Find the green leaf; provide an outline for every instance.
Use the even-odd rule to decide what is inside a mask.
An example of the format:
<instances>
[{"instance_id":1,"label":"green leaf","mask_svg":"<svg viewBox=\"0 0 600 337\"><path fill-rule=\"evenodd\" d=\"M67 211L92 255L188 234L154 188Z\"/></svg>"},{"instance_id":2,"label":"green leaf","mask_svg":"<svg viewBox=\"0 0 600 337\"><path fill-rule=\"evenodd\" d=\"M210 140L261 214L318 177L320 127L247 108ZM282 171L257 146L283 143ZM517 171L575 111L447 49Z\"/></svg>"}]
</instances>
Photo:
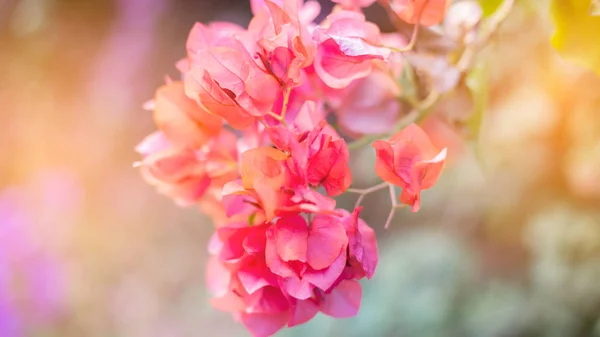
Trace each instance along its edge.
<instances>
[{"instance_id":1,"label":"green leaf","mask_svg":"<svg viewBox=\"0 0 600 337\"><path fill-rule=\"evenodd\" d=\"M588 68L600 74L600 16L593 16L594 10L591 0L552 0L552 15L555 26L555 32L551 39L551 42L555 49L566 59L574 63Z\"/></svg>"},{"instance_id":2,"label":"green leaf","mask_svg":"<svg viewBox=\"0 0 600 337\"><path fill-rule=\"evenodd\" d=\"M502 3L502 0L479 0L480 5L482 9L484 18L486 18L493 14L501 3Z\"/></svg>"},{"instance_id":3,"label":"green leaf","mask_svg":"<svg viewBox=\"0 0 600 337\"><path fill-rule=\"evenodd\" d=\"M254 213L249 216L248 221L249 226L253 226L254 224L255 219L256 217L256 213Z\"/></svg>"},{"instance_id":4,"label":"green leaf","mask_svg":"<svg viewBox=\"0 0 600 337\"><path fill-rule=\"evenodd\" d=\"M403 67L401 76L399 79L399 84L402 89L402 98L412 103L415 103L417 94L416 89L416 85L415 71L412 65L408 62L406 62Z\"/></svg>"},{"instance_id":5,"label":"green leaf","mask_svg":"<svg viewBox=\"0 0 600 337\"><path fill-rule=\"evenodd\" d=\"M481 128L485 118L485 114L488 110L489 96L489 64L486 60L480 59L470 71L465 79L465 83L471 92L473 98L474 110L472 116L466 121L465 125L468 131L467 142L468 146L479 163L483 163L482 153L480 145L480 138Z\"/></svg>"}]
</instances>

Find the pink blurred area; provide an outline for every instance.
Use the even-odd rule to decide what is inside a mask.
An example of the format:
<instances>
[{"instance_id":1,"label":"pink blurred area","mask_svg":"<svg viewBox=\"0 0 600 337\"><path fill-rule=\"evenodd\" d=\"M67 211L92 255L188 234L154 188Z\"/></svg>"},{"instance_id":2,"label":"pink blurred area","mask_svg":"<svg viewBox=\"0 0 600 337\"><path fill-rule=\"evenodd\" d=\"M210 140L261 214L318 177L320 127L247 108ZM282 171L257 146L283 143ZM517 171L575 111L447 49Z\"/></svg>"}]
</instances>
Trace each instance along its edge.
<instances>
[{"instance_id":1,"label":"pink blurred area","mask_svg":"<svg viewBox=\"0 0 600 337\"><path fill-rule=\"evenodd\" d=\"M182 209L147 185L132 164L139 159L133 148L155 129L151 114L141 108L167 76L177 77L175 62L184 55L187 35L194 23L224 20L247 24L251 14L248 0L0 0L0 107L3 119L0 125L0 247L0 337L48 336L53 337L144 337L245 336L242 327L210 307L204 277L211 223L195 208ZM550 246L578 261L583 256L599 254L600 222L600 139L598 78L557 58L546 42L551 28L548 18L523 4L502 29L496 41L481 57L493 67L486 88L489 98L478 147L464 145L452 122L461 121L462 111L473 108L449 99L437 108L456 111L456 121L425 120L423 126L439 147L449 147L451 162L437 187L425 193L421 213L399 212L389 232L382 229L388 211L387 195L376 195L365 201L364 219L375 228L383 246L382 275L375 278L373 287L389 290L388 296L402 301L412 293L394 288L399 277L389 270L422 271L431 261L401 269L439 248L434 238L419 247L411 233L424 231L436 238L440 232L459 241L477 262L478 272L467 271L468 277L518 282L557 275L542 268L557 261L542 260ZM368 149L354 153L352 168L358 187L376 184L373 153ZM394 312L379 302L366 301L361 310L367 322ZM310 327L315 336L333 336L344 329L342 324L318 331L319 320ZM368 17L387 27L381 11L368 9ZM395 247L413 247L405 261L395 255ZM572 221L578 229L566 242L560 240ZM532 288L552 292L551 284L533 282ZM355 200L340 198L339 206L350 207ZM409 318L415 306L401 312ZM442 262L444 252L431 259ZM505 336L473 333L467 336ZM435 300L437 307L451 304ZM405 336L419 336L411 329ZM323 1L325 11L332 5Z\"/></svg>"}]
</instances>

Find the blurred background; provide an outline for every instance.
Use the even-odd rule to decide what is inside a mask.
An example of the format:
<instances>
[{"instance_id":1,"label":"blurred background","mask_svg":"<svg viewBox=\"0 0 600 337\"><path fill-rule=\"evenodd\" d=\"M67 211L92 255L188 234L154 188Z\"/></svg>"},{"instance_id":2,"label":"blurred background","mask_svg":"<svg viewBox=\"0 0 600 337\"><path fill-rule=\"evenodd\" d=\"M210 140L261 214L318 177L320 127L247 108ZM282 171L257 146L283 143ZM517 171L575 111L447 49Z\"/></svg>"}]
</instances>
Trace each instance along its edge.
<instances>
[{"instance_id":1,"label":"blurred background","mask_svg":"<svg viewBox=\"0 0 600 337\"><path fill-rule=\"evenodd\" d=\"M155 128L150 114L141 108L167 75L178 76L173 64L184 55L187 35L194 22L224 20L247 24L251 16L247 0L0 0L0 254L0 337L149 337L244 336L248 334L227 315L210 308L204 282L207 242L213 227L196 209L180 209L145 183L131 164L139 158L132 148ZM478 65L486 69L486 77L477 84L487 99L478 105L485 111L479 141L456 154L435 188L425 192L422 210L416 215L405 209L398 211L389 231L382 228L389 209L387 191L366 197L364 218L378 233L381 261L374 279L365 283L364 301L358 318L337 321L321 315L304 326L281 332L278 336L380 336L421 337L600 336L600 76L562 61L548 44L552 28L546 0L522 0L480 57ZM362 187L378 183L372 168L374 154L368 149L353 155L355 186ZM368 17L390 31L384 12L374 8L367 10ZM352 196L339 198L340 207L351 207L355 201ZM463 109L460 104L449 102L438 109ZM322 1L326 13L332 4Z\"/></svg>"}]
</instances>

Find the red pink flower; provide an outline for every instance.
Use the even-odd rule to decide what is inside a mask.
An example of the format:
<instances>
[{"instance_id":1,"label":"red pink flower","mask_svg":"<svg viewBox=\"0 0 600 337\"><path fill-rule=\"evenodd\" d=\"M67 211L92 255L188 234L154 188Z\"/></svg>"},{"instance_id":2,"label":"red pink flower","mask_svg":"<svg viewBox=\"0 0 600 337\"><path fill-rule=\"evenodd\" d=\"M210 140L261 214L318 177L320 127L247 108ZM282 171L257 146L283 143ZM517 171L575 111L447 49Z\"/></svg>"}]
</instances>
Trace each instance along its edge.
<instances>
[{"instance_id":1,"label":"red pink flower","mask_svg":"<svg viewBox=\"0 0 600 337\"><path fill-rule=\"evenodd\" d=\"M374 233L358 216L360 209L351 214L346 213L340 216L328 215L316 215L310 224L300 215L282 217L273 224L266 223L257 225L235 224L219 228L213 236L209 249L212 255L207 267L207 283L213 296L212 304L220 310L231 312L255 336L269 336L285 326L291 327L308 321L320 311L327 315L342 318L357 315L360 306L362 290L358 280L364 277L372 277L378 261L377 249Z\"/></svg>"},{"instance_id":2,"label":"red pink flower","mask_svg":"<svg viewBox=\"0 0 600 337\"><path fill-rule=\"evenodd\" d=\"M344 136L356 137L390 132L401 118L400 85L404 62L390 56L390 48L402 48L407 42L398 34L382 35L376 25L367 21L360 9L372 5L376 0L336 0L337 6L321 23L314 23L321 9L317 1L289 0L251 0L253 18L247 28L227 22L197 23L191 30L186 44L187 56L175 65L182 75L182 81L171 81L158 89L151 106L158 130L142 141L136 149L143 157L137 165L147 182L182 206L195 206L211 218L216 230L208 247L211 257L207 266L207 283L214 308L229 312L255 336L270 336L285 326L290 327L307 322L319 312L339 319L358 314L362 296L361 279L373 277L378 263L376 233L359 217L360 207L351 212L337 208L335 197L345 193L352 183L349 147ZM416 211L420 208L420 192L433 186L442 171L447 150L438 150L419 127L411 125L389 138L373 142L376 153L375 171L385 182L402 187L400 200ZM406 22L432 25L441 22L448 1L395 1L391 5Z\"/></svg>"},{"instance_id":3,"label":"red pink flower","mask_svg":"<svg viewBox=\"0 0 600 337\"><path fill-rule=\"evenodd\" d=\"M415 124L411 124L391 137L389 141L381 140L373 142L373 146L376 150L376 173L385 181L401 187L402 191L400 198L401 202L411 206L414 213L420 209L420 192L433 186L441 174L446 158L447 153L446 149L438 150L432 143L424 131Z\"/></svg>"}]
</instances>

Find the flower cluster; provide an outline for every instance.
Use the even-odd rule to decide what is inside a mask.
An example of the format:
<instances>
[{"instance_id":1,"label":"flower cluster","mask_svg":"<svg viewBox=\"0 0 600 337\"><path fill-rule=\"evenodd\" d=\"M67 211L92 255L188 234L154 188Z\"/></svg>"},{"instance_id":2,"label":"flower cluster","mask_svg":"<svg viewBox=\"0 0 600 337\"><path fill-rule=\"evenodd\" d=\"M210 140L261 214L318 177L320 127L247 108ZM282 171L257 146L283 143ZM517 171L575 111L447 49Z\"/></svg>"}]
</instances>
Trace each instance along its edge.
<instances>
[{"instance_id":1,"label":"flower cluster","mask_svg":"<svg viewBox=\"0 0 600 337\"><path fill-rule=\"evenodd\" d=\"M210 257L206 279L216 308L232 313L255 336L269 336L285 326L294 326L308 321L319 312L335 317L349 317L357 314L361 300L360 279L373 277L378 261L377 245L374 231L360 218L361 206L351 211L336 208L335 197L348 191L353 177L349 167L350 151L346 139L393 132L402 115L399 100L402 91L397 80L403 73L402 62L392 56L408 42L399 34L382 34L376 25L367 21L361 9L372 4L375 0L336 0L337 5L321 23L314 22L321 12L317 1L291 0L251 0L253 18L246 29L230 22L195 23L187 40L187 56L175 65L181 73L180 81L168 80L147 105L153 112L158 131L147 137L136 149L144 157L137 164L148 182L183 206L196 205L213 220L216 230L209 245ZM439 151L419 127L413 124L397 132L389 141L379 140L373 144L377 153L376 173L393 189L394 185L403 188L399 201L419 210L421 190L431 188L439 176L445 162L446 150ZM407 23L428 26L440 23L450 1L382 1ZM336 127L329 123L335 117Z\"/></svg>"}]
</instances>

